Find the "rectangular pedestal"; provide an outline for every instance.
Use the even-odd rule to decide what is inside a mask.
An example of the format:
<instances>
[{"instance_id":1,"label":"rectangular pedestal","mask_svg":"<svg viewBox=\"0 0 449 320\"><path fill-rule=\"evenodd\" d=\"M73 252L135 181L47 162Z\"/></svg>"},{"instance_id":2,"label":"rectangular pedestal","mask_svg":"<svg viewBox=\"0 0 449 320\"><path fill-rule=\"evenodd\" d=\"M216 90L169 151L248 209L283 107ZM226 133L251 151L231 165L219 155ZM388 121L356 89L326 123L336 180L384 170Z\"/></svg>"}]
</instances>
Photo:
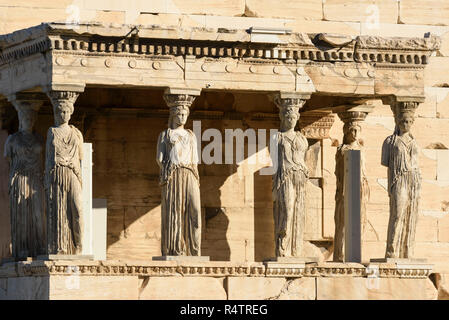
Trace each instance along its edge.
<instances>
[{"instance_id":1,"label":"rectangular pedestal","mask_svg":"<svg viewBox=\"0 0 449 320\"><path fill-rule=\"evenodd\" d=\"M210 261L210 257L208 256L156 256L151 258L154 261L169 261L188 262L206 262Z\"/></svg>"}]
</instances>

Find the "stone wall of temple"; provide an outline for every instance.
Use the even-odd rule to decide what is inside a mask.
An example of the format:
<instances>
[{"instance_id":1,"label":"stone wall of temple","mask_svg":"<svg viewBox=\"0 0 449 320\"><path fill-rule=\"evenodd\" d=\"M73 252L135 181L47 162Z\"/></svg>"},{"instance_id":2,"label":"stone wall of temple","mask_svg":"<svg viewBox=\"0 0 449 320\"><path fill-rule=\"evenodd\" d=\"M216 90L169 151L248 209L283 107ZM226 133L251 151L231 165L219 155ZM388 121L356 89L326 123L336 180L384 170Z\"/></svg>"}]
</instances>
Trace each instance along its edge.
<instances>
[{"instance_id":1,"label":"stone wall of temple","mask_svg":"<svg viewBox=\"0 0 449 320\"><path fill-rule=\"evenodd\" d=\"M422 150L420 156L423 181L421 211L417 228L416 256L426 258L435 264L435 272L449 273L449 79L449 2L442 0L309 0L305 1L241 0L213 1L173 0L136 1L132 2L71 0L58 1L0 0L0 35L46 22L56 21L67 22L98 21L102 23L156 25L182 27L245 29L250 27L285 28L298 32L388 36L421 37L430 32L442 37L442 46L435 56L431 57L425 71L426 102L419 106L415 123L412 130ZM164 119L126 118L111 115L97 118L85 135L85 141L94 143L94 197L108 199L108 258L115 259L127 258L146 259L150 256L160 254L160 190L157 184L158 172L154 157L158 133L167 126ZM200 166L203 213L203 252L215 260L249 261L261 259L271 254L270 240L272 236L270 198L271 180L254 174L254 169L237 168L233 166ZM389 106L378 105L366 119L363 126L371 199L368 205L368 219L370 223L363 237L363 260L384 256L388 220L387 169L380 165L381 144L385 138L393 132L394 120ZM342 123L337 117L328 139L323 140L320 158L323 178L323 214L321 236L309 249L313 252L324 252L322 258L329 258L327 253L331 251L325 240L332 238L334 230L333 224L335 185L335 151L342 138ZM203 122L203 129L208 125L223 129L237 127L245 129L243 121L227 120L222 121L208 120ZM39 124L44 134L49 122Z\"/></svg>"}]
</instances>

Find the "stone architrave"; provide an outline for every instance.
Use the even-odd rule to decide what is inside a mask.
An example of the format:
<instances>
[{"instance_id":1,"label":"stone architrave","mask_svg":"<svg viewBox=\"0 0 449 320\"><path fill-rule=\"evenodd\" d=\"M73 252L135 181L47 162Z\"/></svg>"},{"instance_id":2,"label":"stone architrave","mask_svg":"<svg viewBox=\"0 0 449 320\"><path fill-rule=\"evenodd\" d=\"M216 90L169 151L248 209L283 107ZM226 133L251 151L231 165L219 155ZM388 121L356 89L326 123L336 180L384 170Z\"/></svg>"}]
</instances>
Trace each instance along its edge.
<instances>
[{"instance_id":1,"label":"stone architrave","mask_svg":"<svg viewBox=\"0 0 449 320\"><path fill-rule=\"evenodd\" d=\"M156 160L160 168L160 183L162 191L161 218L161 251L163 256L201 256L201 218L200 185L199 175L197 167L198 162L197 141L196 137L192 130L183 128L189 115L189 110L195 98L201 91L192 89L180 89L168 88L164 94L164 99L170 109L168 128L159 134Z\"/></svg>"},{"instance_id":2,"label":"stone architrave","mask_svg":"<svg viewBox=\"0 0 449 320\"><path fill-rule=\"evenodd\" d=\"M339 118L344 122L343 131L343 143L337 149L335 157L336 164L335 171L336 180L335 209L334 219L335 224L333 262L345 262L345 218L345 196L344 192L345 180L345 152L349 150L360 150L361 170L360 192L361 206L360 210L361 226L361 234L362 236L367 222L366 209L366 205L369 199L369 186L366 176L364 152L364 143L360 136L361 132L361 124L365 119L368 114L374 107L370 105L369 104L354 106L345 106L343 111L338 112Z\"/></svg>"},{"instance_id":3,"label":"stone architrave","mask_svg":"<svg viewBox=\"0 0 449 320\"><path fill-rule=\"evenodd\" d=\"M54 118L54 125L48 129L47 136L45 171L45 187L47 195L48 243L48 255L80 255L82 251L83 217L82 208L82 184L81 165L83 145L83 136L79 130L68 123L74 110L74 104L80 92L52 90L47 93L53 106Z\"/></svg>"},{"instance_id":4,"label":"stone architrave","mask_svg":"<svg viewBox=\"0 0 449 320\"><path fill-rule=\"evenodd\" d=\"M5 144L4 155L8 160L10 165L9 186L11 229L12 257L21 259L46 254L46 227L45 198L43 182L43 138L32 130L37 119L37 113L44 100L37 100L31 96L17 93L9 98L17 111L19 120L19 131L9 136Z\"/></svg>"},{"instance_id":5,"label":"stone architrave","mask_svg":"<svg viewBox=\"0 0 449 320\"><path fill-rule=\"evenodd\" d=\"M303 106L306 100L304 95L281 93L273 99L279 110L280 122L280 131L277 135L277 169L273 177L273 208L275 232L275 253L276 257L301 257L303 252L303 241L305 225L305 201L306 197L305 192L309 174L308 170L305 163L305 154L308 148L308 142L304 135L299 131L294 130L300 116L299 111Z\"/></svg>"},{"instance_id":6,"label":"stone architrave","mask_svg":"<svg viewBox=\"0 0 449 320\"><path fill-rule=\"evenodd\" d=\"M390 214L388 227L387 242L385 258L405 258L409 259L413 257L415 239L416 225L418 219L421 185L421 175L418 162L419 152L419 148L415 139L410 130L414 120L414 113L419 104L420 100L401 100L397 99L391 104L391 108L394 114L396 126L394 133L385 139L382 148L381 165L388 167L388 192L390 200Z\"/></svg>"}]
</instances>

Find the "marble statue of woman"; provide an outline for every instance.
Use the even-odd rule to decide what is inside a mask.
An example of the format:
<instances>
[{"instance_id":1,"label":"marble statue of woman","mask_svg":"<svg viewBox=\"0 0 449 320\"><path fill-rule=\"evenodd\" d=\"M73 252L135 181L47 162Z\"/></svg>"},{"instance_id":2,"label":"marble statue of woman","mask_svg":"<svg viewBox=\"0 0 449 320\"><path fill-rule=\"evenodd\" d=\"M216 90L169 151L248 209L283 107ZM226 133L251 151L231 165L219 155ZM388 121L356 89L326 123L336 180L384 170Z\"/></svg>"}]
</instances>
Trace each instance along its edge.
<instances>
[{"instance_id":1,"label":"marble statue of woman","mask_svg":"<svg viewBox=\"0 0 449 320\"><path fill-rule=\"evenodd\" d=\"M33 132L33 127L37 117L37 111L28 106L18 108L19 124L19 131L9 136L5 144L4 156L9 160L10 166L10 179L9 188L11 220L12 256L18 258L34 257L46 253L46 223L44 203L43 172L43 140L41 136Z\"/></svg>"},{"instance_id":2,"label":"marble statue of woman","mask_svg":"<svg viewBox=\"0 0 449 320\"><path fill-rule=\"evenodd\" d=\"M82 228L82 184L81 167L83 138L81 132L73 126L68 124L73 110L73 103L67 100L52 98L54 115L55 125L49 128L47 134L46 158L45 186L47 193L48 231L48 246L49 254L59 254L74 255L81 254Z\"/></svg>"},{"instance_id":3,"label":"marble statue of woman","mask_svg":"<svg viewBox=\"0 0 449 320\"><path fill-rule=\"evenodd\" d=\"M192 131L184 128L189 112L189 108L185 106L170 107L169 127L159 135L157 151L157 162L160 168L160 182L162 189L161 222L161 250L163 256L199 256L201 240L201 223L200 184L197 166L198 160L196 137Z\"/></svg>"},{"instance_id":4,"label":"marble statue of woman","mask_svg":"<svg viewBox=\"0 0 449 320\"><path fill-rule=\"evenodd\" d=\"M418 159L419 149L415 139L410 132L410 128L414 121L412 112L400 112L397 118L395 133L387 138L383 143L381 165L388 167L388 190L390 201L390 213L388 229L386 253L386 258L411 258L413 254L416 224L418 216L421 182L421 176L418 164Z\"/></svg>"},{"instance_id":5,"label":"marble statue of woman","mask_svg":"<svg viewBox=\"0 0 449 320\"><path fill-rule=\"evenodd\" d=\"M273 176L273 188L275 235L275 251L276 257L298 257L302 255L304 227L305 225L305 190L308 177L308 170L305 164L305 156L308 146L308 141L301 132L294 130L296 124L299 119L299 107L295 106L280 106L280 121L281 119L280 131L277 136L278 150L278 164L276 173Z\"/></svg>"},{"instance_id":6,"label":"marble statue of woman","mask_svg":"<svg viewBox=\"0 0 449 320\"><path fill-rule=\"evenodd\" d=\"M343 130L344 134L343 142L338 148L335 156L336 164L335 172L336 178L336 189L335 200L336 202L334 218L335 222L334 247L333 260L337 262L344 262L344 242L345 238L344 231L345 226L344 219L344 187L345 183L344 178L345 173L344 162L344 153L348 150L361 150L361 210L360 214L361 220L361 234L363 234L367 222L366 211L366 207L369 197L369 187L365 172L365 161L363 151L363 145L362 141L359 137L361 130L361 128L357 121L350 121L345 123Z\"/></svg>"}]
</instances>

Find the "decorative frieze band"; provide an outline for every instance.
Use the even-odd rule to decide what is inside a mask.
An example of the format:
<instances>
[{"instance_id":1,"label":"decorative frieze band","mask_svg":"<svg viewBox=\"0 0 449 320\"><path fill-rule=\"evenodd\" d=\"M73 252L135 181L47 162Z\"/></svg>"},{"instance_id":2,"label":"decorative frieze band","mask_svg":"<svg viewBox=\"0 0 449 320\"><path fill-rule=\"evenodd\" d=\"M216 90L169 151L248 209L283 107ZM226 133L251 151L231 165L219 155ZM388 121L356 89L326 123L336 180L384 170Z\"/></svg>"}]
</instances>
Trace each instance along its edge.
<instances>
[{"instance_id":1,"label":"decorative frieze band","mask_svg":"<svg viewBox=\"0 0 449 320\"><path fill-rule=\"evenodd\" d=\"M334 115L330 112L309 112L302 113L299 122L299 127L301 128L301 132L308 138L313 139L324 139L329 137L329 132L335 120Z\"/></svg>"},{"instance_id":2,"label":"decorative frieze band","mask_svg":"<svg viewBox=\"0 0 449 320\"><path fill-rule=\"evenodd\" d=\"M186 276L218 277L229 276L256 277L363 277L374 276L365 265L327 263L295 264L288 266L266 266L261 263L243 264L238 264L226 262L221 263L215 262L209 264L205 263L193 264L172 263L146 264L116 262L110 261L106 263L101 262L59 261L33 261L27 262L6 263L0 267L0 278L12 277L35 276L64 275L69 276L75 274L81 276ZM427 278L432 270L430 265L425 267L421 266L386 266L379 265L379 272L375 276L383 278Z\"/></svg>"},{"instance_id":3,"label":"decorative frieze band","mask_svg":"<svg viewBox=\"0 0 449 320\"><path fill-rule=\"evenodd\" d=\"M224 44L214 44L197 42L193 44L187 42L184 44L180 43L152 44L147 44L143 43L130 45L126 43L119 43L101 42L101 40L92 40L93 42L89 42L73 40L56 40L52 39L52 49L63 51L74 51L104 54L116 54L123 53L140 55L159 56L193 56L196 58L225 58L227 57L239 59L262 59L287 61L290 60L309 60L317 62L354 62L376 63L400 65L424 65L428 63L428 56L431 55L424 52L415 53L413 49L405 49L400 52L396 52L396 48L385 49L365 48L361 48L355 51L351 48L337 48L327 51L323 51L315 47L307 48L284 47L280 45L274 48L251 48L247 46L243 47L234 43Z\"/></svg>"}]
</instances>

